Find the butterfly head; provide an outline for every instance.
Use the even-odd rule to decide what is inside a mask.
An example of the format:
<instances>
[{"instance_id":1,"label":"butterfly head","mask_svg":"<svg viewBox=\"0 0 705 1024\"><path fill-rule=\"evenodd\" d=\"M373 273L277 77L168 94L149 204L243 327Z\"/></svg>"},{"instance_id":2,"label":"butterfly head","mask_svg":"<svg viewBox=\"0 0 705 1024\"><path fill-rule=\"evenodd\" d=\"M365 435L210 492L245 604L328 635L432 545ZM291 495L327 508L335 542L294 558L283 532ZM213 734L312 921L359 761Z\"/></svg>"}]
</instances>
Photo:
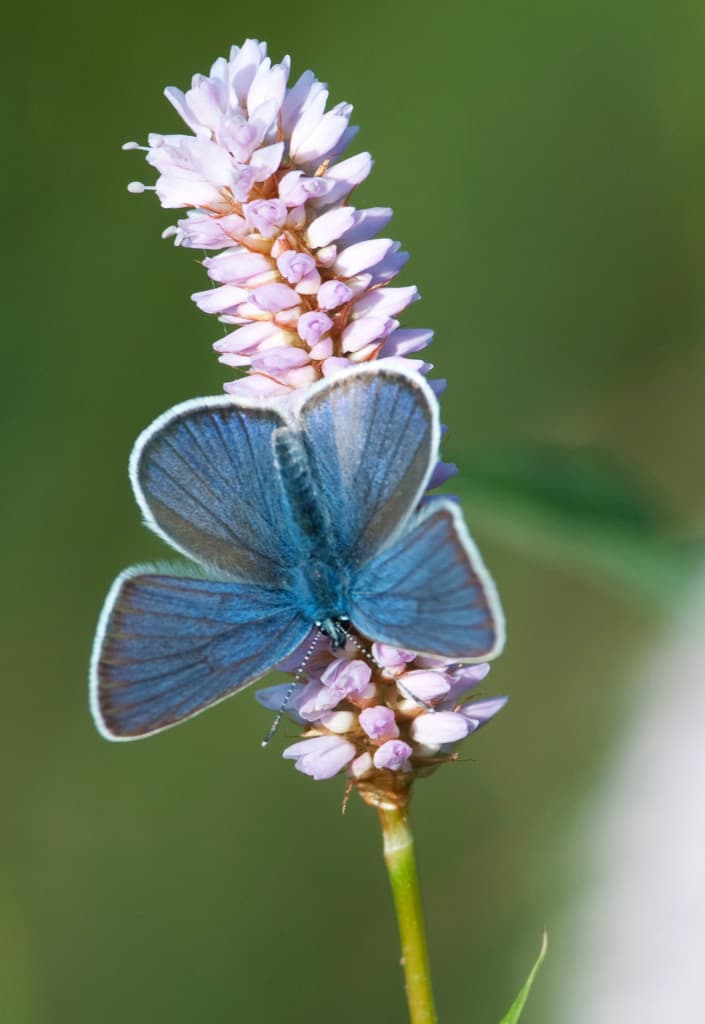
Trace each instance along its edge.
<instances>
[{"instance_id":1,"label":"butterfly head","mask_svg":"<svg viewBox=\"0 0 705 1024\"><path fill-rule=\"evenodd\" d=\"M346 627L350 619L346 616L338 616L336 617L327 617L315 622L316 627L325 635L330 639L333 649L340 649L344 646L348 636Z\"/></svg>"}]
</instances>

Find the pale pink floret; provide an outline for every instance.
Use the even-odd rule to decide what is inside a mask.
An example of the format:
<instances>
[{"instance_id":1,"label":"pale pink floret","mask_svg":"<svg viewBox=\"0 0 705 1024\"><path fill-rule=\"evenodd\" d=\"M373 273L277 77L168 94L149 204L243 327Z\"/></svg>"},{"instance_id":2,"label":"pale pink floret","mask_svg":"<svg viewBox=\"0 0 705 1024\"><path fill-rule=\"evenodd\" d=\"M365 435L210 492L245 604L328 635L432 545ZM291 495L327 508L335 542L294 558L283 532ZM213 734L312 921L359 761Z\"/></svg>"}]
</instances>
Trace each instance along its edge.
<instances>
[{"instance_id":1,"label":"pale pink floret","mask_svg":"<svg viewBox=\"0 0 705 1024\"><path fill-rule=\"evenodd\" d=\"M345 658L338 658L330 662L318 679L312 679L306 686L299 702L298 711L304 720L315 722L321 720L322 716L335 708L346 699L358 699L365 694L369 686L372 672L369 665L361 660L352 660Z\"/></svg>"},{"instance_id":2,"label":"pale pink floret","mask_svg":"<svg viewBox=\"0 0 705 1024\"><path fill-rule=\"evenodd\" d=\"M349 768L350 775L354 778L362 778L370 773L373 768L373 760L370 751L365 751L353 760Z\"/></svg>"},{"instance_id":3,"label":"pale pink floret","mask_svg":"<svg viewBox=\"0 0 705 1024\"><path fill-rule=\"evenodd\" d=\"M405 696L410 696L417 701L424 703L428 703L439 700L447 695L452 684L444 673L422 669L405 672L398 678L398 687Z\"/></svg>"},{"instance_id":4,"label":"pale pink floret","mask_svg":"<svg viewBox=\"0 0 705 1024\"><path fill-rule=\"evenodd\" d=\"M415 718L411 727L411 735L415 741L426 746L441 745L458 741L466 737L470 731L469 724L462 715L449 711L436 711L422 714Z\"/></svg>"},{"instance_id":5,"label":"pale pink floret","mask_svg":"<svg viewBox=\"0 0 705 1024\"><path fill-rule=\"evenodd\" d=\"M291 683L285 682L261 689L255 692L255 698L260 705L272 712L278 713L286 699L286 715L299 724L303 724L304 720L299 714L298 709L304 694L305 686L295 684L291 693Z\"/></svg>"},{"instance_id":6,"label":"pale pink floret","mask_svg":"<svg viewBox=\"0 0 705 1024\"><path fill-rule=\"evenodd\" d=\"M320 309L327 310L332 310L336 309L350 301L354 294L351 288L343 282L339 280L330 280L323 283L318 292L318 304Z\"/></svg>"},{"instance_id":7,"label":"pale pink floret","mask_svg":"<svg viewBox=\"0 0 705 1024\"><path fill-rule=\"evenodd\" d=\"M384 706L375 706L363 709L359 716L359 723L369 738L378 743L382 743L395 738L399 736L399 730L393 710Z\"/></svg>"},{"instance_id":8,"label":"pale pink floret","mask_svg":"<svg viewBox=\"0 0 705 1024\"><path fill-rule=\"evenodd\" d=\"M379 769L385 769L393 771L403 771L408 770L410 757L413 755L413 747L401 740L390 740L382 745L373 755L373 762L375 767Z\"/></svg>"},{"instance_id":9,"label":"pale pink floret","mask_svg":"<svg viewBox=\"0 0 705 1024\"><path fill-rule=\"evenodd\" d=\"M317 681L310 681L304 688L298 707L301 718L306 721L315 722L321 719L323 715L335 708L340 702L340 696Z\"/></svg>"},{"instance_id":10,"label":"pale pink floret","mask_svg":"<svg viewBox=\"0 0 705 1024\"><path fill-rule=\"evenodd\" d=\"M474 701L462 706L458 713L462 715L468 723L470 728L469 731L473 731L486 723L500 711L506 704L509 698L505 697L498 697L480 701Z\"/></svg>"},{"instance_id":11,"label":"pale pink floret","mask_svg":"<svg viewBox=\"0 0 705 1024\"><path fill-rule=\"evenodd\" d=\"M450 687L445 703L453 703L464 696L488 675L490 668L489 662L473 665L464 665L456 669L449 675Z\"/></svg>"},{"instance_id":12,"label":"pale pink floret","mask_svg":"<svg viewBox=\"0 0 705 1024\"><path fill-rule=\"evenodd\" d=\"M368 176L373 163L367 152L339 159L356 132L348 123L353 107L343 102L327 110L328 90L309 70L289 86L290 58L272 65L264 43L249 39L240 47L233 47L229 57L216 59L208 75L195 75L187 92L169 86L164 92L193 135L150 133L147 148L128 142L124 149L145 148L147 161L159 173L155 186L132 182L129 191L155 190L164 208L186 208L187 215L163 233L179 246L223 251L202 261L216 287L192 295L200 309L239 329L215 346L222 364L250 371L248 377L226 384L227 392L249 395L278 395L334 374L352 363L391 357L425 374L431 365L407 359L431 341L432 332L401 330L397 316L419 296L415 287L387 288L409 257L393 239L376 237L388 224L393 212L387 207L357 210L349 202L352 190ZM263 323L281 334L273 345L267 332L238 340L236 334ZM288 357L262 353L273 347L288 347L305 354Z\"/></svg>"},{"instance_id":13,"label":"pale pink floret","mask_svg":"<svg viewBox=\"0 0 705 1024\"><path fill-rule=\"evenodd\" d=\"M440 710L433 713L425 713L415 718L411 728L411 735L416 742L430 747L453 743L466 737L497 714L507 704L507 698L501 697L483 701L475 701L462 706L456 712Z\"/></svg>"},{"instance_id":14,"label":"pale pink floret","mask_svg":"<svg viewBox=\"0 0 705 1024\"><path fill-rule=\"evenodd\" d=\"M298 771L311 776L316 780L324 780L332 777L342 770L355 758L356 750L354 745L341 737L330 735L323 735L297 742L284 750L282 756L286 759L295 759L295 766Z\"/></svg>"},{"instance_id":15,"label":"pale pink floret","mask_svg":"<svg viewBox=\"0 0 705 1024\"><path fill-rule=\"evenodd\" d=\"M407 664L414 661L416 655L414 651L403 650L384 643L376 642L372 646L372 656L379 665L393 673L404 670Z\"/></svg>"},{"instance_id":16,"label":"pale pink floret","mask_svg":"<svg viewBox=\"0 0 705 1024\"><path fill-rule=\"evenodd\" d=\"M338 658L329 665L321 676L321 683L340 700L346 697L360 697L364 695L369 687L372 673L370 665L360 659Z\"/></svg>"}]
</instances>

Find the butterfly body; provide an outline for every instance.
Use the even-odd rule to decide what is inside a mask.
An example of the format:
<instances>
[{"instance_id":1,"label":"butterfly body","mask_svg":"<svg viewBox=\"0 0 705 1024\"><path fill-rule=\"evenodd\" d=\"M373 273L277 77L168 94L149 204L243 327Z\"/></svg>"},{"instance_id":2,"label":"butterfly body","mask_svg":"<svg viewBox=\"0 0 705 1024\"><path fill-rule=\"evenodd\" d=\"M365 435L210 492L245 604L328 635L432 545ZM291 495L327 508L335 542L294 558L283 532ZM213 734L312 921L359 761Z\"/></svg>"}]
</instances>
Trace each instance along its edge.
<instances>
[{"instance_id":1,"label":"butterfly body","mask_svg":"<svg viewBox=\"0 0 705 1024\"><path fill-rule=\"evenodd\" d=\"M321 486L313 476L302 435L283 426L272 433L272 446L275 465L279 475L291 514L292 528L297 538L296 548L298 555L290 587L296 604L305 620L310 623L321 623L321 629L333 639L339 640L340 630L335 627L335 621L347 613L348 576L340 551L336 549L336 543L327 509L316 499Z\"/></svg>"},{"instance_id":2,"label":"butterfly body","mask_svg":"<svg viewBox=\"0 0 705 1024\"><path fill-rule=\"evenodd\" d=\"M302 644L313 627L322 630L337 649L345 643L347 623L372 640L459 660L485 659L499 652L503 642L503 620L495 590L455 503L433 497L417 510L438 456L439 428L437 403L426 383L415 375L363 366L319 384L289 401L237 402L230 398L196 399L171 409L139 436L130 463L131 481L147 525L197 566L135 568L120 575L108 594L98 627L91 665L91 705L98 729L109 739L130 739L148 735L182 721L258 679Z\"/></svg>"}]
</instances>

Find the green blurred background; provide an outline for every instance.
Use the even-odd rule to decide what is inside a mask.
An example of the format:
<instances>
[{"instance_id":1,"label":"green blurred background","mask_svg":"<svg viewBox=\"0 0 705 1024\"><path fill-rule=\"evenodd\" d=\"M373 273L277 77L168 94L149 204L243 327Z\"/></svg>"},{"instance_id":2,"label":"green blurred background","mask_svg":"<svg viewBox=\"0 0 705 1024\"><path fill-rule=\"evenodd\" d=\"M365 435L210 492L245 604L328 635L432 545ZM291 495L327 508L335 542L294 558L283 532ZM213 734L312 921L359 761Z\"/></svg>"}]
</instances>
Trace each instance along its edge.
<instances>
[{"instance_id":1,"label":"green blurred background","mask_svg":"<svg viewBox=\"0 0 705 1024\"><path fill-rule=\"evenodd\" d=\"M316 785L278 758L291 726L266 753L258 745L270 719L246 693L181 728L142 744L109 746L94 733L86 705L86 666L96 619L111 578L126 565L165 553L142 527L125 475L129 450L138 430L175 401L220 390L223 376L209 349L218 327L188 300L207 280L190 253L159 240L170 218L151 196L129 196L125 183L151 174L121 142L179 128L161 87L180 85L248 35L268 40L273 58L292 53L295 76L308 67L331 84L333 101L350 100L362 130L353 150L370 149L377 164L355 203L395 206L392 233L413 255L402 281L418 284L425 300L408 311L406 325L435 327L435 370L451 382L443 404L449 433L444 453L463 469L456 488L505 600L510 640L487 691L512 695L501 718L466 745L464 761L419 784L414 810L441 1020L496 1023L527 970L545 923L554 943L526 1023L552 1020L549 996L568 967L562 915L581 882L568 836L639 696L634 670L687 598L705 506L702 411L705 400L703 159L705 148L705 8L699 2L408 2L362 0L354 5L124 3L106 8L75 2L18 6L5 21L6 125L4 357L0 380L4 477L2 836L0 847L0 1018L12 1024L268 1021L402 1022L405 1018L394 926L374 815L355 798L340 816L341 781Z\"/></svg>"}]
</instances>

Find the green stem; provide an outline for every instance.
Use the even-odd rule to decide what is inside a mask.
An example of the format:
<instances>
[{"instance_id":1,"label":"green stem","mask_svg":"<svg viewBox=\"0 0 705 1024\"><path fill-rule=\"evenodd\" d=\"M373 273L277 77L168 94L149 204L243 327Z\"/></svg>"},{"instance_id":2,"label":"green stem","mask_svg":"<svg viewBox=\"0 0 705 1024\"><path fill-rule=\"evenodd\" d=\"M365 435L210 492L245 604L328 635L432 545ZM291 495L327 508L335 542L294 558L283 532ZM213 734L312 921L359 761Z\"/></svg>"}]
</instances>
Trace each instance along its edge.
<instances>
[{"instance_id":1,"label":"green stem","mask_svg":"<svg viewBox=\"0 0 705 1024\"><path fill-rule=\"evenodd\" d=\"M399 929L407 999L411 1024L436 1024L437 1018L434 1003L426 943L419 885L414 855L413 840L406 809L378 807L384 839L384 856L388 871L395 904Z\"/></svg>"}]
</instances>

